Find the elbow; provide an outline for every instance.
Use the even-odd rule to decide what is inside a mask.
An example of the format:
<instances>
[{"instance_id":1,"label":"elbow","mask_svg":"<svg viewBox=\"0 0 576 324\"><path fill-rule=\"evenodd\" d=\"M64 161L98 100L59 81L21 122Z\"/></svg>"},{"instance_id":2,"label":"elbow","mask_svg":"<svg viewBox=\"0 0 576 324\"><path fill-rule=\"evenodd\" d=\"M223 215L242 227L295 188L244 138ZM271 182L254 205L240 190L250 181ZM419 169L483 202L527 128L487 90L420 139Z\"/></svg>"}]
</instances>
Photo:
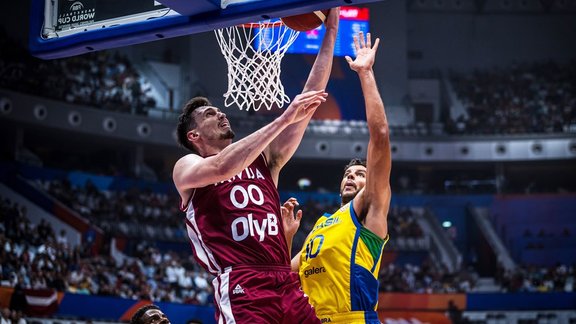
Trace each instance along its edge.
<instances>
[{"instance_id":1,"label":"elbow","mask_svg":"<svg viewBox=\"0 0 576 324\"><path fill-rule=\"evenodd\" d=\"M370 129L370 139L378 142L389 142L390 136L390 132L389 128L387 124L383 124L378 127L377 127Z\"/></svg>"},{"instance_id":2,"label":"elbow","mask_svg":"<svg viewBox=\"0 0 576 324\"><path fill-rule=\"evenodd\" d=\"M390 135L390 131L388 126L389 125L385 124L381 127L379 127L378 132L380 137L385 138L383 139L389 140Z\"/></svg>"}]
</instances>

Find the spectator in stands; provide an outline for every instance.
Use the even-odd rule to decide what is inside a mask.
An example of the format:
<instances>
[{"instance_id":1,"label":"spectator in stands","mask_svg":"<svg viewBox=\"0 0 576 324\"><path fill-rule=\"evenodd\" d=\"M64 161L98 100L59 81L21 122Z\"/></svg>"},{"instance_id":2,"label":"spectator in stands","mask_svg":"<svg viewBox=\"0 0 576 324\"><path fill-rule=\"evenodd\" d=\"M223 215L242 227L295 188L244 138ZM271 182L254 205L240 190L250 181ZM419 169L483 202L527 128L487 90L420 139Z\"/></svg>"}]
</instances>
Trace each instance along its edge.
<instances>
[{"instance_id":1,"label":"spectator in stands","mask_svg":"<svg viewBox=\"0 0 576 324\"><path fill-rule=\"evenodd\" d=\"M462 315L462 310L460 310L454 302L453 300L449 300L448 309L447 307L448 316L453 324L460 324L465 322L465 318Z\"/></svg>"},{"instance_id":2,"label":"spectator in stands","mask_svg":"<svg viewBox=\"0 0 576 324\"><path fill-rule=\"evenodd\" d=\"M62 229L56 239L56 242L59 247L65 249L67 249L68 245L68 238L67 240L66 230Z\"/></svg>"},{"instance_id":3,"label":"spectator in stands","mask_svg":"<svg viewBox=\"0 0 576 324\"><path fill-rule=\"evenodd\" d=\"M11 324L11 311L7 308L2 308L0 312L0 324Z\"/></svg>"},{"instance_id":4,"label":"spectator in stands","mask_svg":"<svg viewBox=\"0 0 576 324\"><path fill-rule=\"evenodd\" d=\"M18 312L25 312L28 304L26 298L24 291L21 284L17 283L14 287L14 289L10 299L10 310Z\"/></svg>"}]
</instances>

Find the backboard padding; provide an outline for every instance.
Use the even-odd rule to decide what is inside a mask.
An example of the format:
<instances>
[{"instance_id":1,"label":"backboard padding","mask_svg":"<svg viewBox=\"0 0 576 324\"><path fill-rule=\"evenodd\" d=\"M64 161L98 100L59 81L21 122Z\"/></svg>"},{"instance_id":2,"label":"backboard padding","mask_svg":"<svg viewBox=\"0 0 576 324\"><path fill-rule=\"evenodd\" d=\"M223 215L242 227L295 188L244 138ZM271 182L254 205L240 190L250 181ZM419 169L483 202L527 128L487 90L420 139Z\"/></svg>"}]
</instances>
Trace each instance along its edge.
<instances>
[{"instance_id":1,"label":"backboard padding","mask_svg":"<svg viewBox=\"0 0 576 324\"><path fill-rule=\"evenodd\" d=\"M43 34L45 19L45 0L31 0L29 49L32 55L45 59L50 59L73 56L89 52L125 46L208 31L229 26L287 16L340 6L376 2L381 0L264 0L229 6L223 10L219 5L220 1L202 0L160 0L162 4L178 12L178 14L120 24L110 23L95 29L79 27L77 33L59 37L46 38Z\"/></svg>"}]
</instances>

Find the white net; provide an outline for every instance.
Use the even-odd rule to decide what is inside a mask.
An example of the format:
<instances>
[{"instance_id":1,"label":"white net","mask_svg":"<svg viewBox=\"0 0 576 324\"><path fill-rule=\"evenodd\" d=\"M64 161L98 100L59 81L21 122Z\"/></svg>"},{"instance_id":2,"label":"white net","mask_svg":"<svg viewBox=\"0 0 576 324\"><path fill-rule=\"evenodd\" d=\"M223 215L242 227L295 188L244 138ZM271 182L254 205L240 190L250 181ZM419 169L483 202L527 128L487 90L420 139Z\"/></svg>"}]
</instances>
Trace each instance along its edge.
<instances>
[{"instance_id":1,"label":"white net","mask_svg":"<svg viewBox=\"0 0 576 324\"><path fill-rule=\"evenodd\" d=\"M280 22L273 22L266 21L257 23L223 28L215 30L215 34L228 67L228 90L224 95L226 107L236 104L240 110L252 110L257 111L264 106L269 110L275 106L282 108L284 104L290 102L290 98L286 95L280 78L281 72L281 62L284 55L299 33L287 27Z\"/></svg>"}]
</instances>

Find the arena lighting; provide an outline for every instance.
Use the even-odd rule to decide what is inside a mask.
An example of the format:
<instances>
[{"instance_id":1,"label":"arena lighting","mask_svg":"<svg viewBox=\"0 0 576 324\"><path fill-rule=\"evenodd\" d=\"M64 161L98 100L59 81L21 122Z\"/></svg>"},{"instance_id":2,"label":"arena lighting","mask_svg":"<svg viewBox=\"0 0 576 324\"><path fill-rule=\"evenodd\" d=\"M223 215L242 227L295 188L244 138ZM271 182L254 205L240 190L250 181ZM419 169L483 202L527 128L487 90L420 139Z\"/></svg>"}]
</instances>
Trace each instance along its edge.
<instances>
[{"instance_id":1,"label":"arena lighting","mask_svg":"<svg viewBox=\"0 0 576 324\"><path fill-rule=\"evenodd\" d=\"M574 142L569 143L568 148L569 152L573 154L576 154L576 141L572 141Z\"/></svg>"},{"instance_id":2,"label":"arena lighting","mask_svg":"<svg viewBox=\"0 0 576 324\"><path fill-rule=\"evenodd\" d=\"M364 150L364 144L362 143L354 143L352 147L352 153L357 154L359 154L363 152Z\"/></svg>"},{"instance_id":3,"label":"arena lighting","mask_svg":"<svg viewBox=\"0 0 576 324\"><path fill-rule=\"evenodd\" d=\"M117 126L116 121L114 118L110 117L107 117L103 119L102 126L105 131L110 132L110 133L115 131Z\"/></svg>"},{"instance_id":4,"label":"arena lighting","mask_svg":"<svg viewBox=\"0 0 576 324\"><path fill-rule=\"evenodd\" d=\"M3 114L7 115L8 114L12 111L12 101L9 99L5 97L2 97L0 100L0 113Z\"/></svg>"},{"instance_id":5,"label":"arena lighting","mask_svg":"<svg viewBox=\"0 0 576 324\"><path fill-rule=\"evenodd\" d=\"M45 120L48 114L47 108L44 105L38 104L34 107L33 111L34 117L38 120Z\"/></svg>"},{"instance_id":6,"label":"arena lighting","mask_svg":"<svg viewBox=\"0 0 576 324\"><path fill-rule=\"evenodd\" d=\"M321 153L327 153L329 151L329 147L330 147L328 142L321 141L316 144L316 150Z\"/></svg>"},{"instance_id":7,"label":"arena lighting","mask_svg":"<svg viewBox=\"0 0 576 324\"><path fill-rule=\"evenodd\" d=\"M452 223L449 221L444 221L443 223L442 221L442 225L444 228L448 228L452 226Z\"/></svg>"},{"instance_id":8,"label":"arena lighting","mask_svg":"<svg viewBox=\"0 0 576 324\"><path fill-rule=\"evenodd\" d=\"M298 187L302 190L303 189L309 188L307 187L311 186L311 181L307 178L300 178L297 183L298 183Z\"/></svg>"},{"instance_id":9,"label":"arena lighting","mask_svg":"<svg viewBox=\"0 0 576 324\"><path fill-rule=\"evenodd\" d=\"M68 120L69 124L75 127L77 127L81 125L82 123L82 116L79 112L75 111L73 111L68 114Z\"/></svg>"},{"instance_id":10,"label":"arena lighting","mask_svg":"<svg viewBox=\"0 0 576 324\"><path fill-rule=\"evenodd\" d=\"M498 144L495 148L495 150L498 155L502 155L506 154L506 151L507 149L505 144Z\"/></svg>"},{"instance_id":11,"label":"arena lighting","mask_svg":"<svg viewBox=\"0 0 576 324\"><path fill-rule=\"evenodd\" d=\"M541 143L537 142L536 142L532 144L531 148L533 153L536 154L542 154L543 152L543 145Z\"/></svg>"},{"instance_id":12,"label":"arena lighting","mask_svg":"<svg viewBox=\"0 0 576 324\"><path fill-rule=\"evenodd\" d=\"M145 123L142 123L137 126L137 133L142 137L146 137L150 136L151 132L151 128L149 124Z\"/></svg>"}]
</instances>

